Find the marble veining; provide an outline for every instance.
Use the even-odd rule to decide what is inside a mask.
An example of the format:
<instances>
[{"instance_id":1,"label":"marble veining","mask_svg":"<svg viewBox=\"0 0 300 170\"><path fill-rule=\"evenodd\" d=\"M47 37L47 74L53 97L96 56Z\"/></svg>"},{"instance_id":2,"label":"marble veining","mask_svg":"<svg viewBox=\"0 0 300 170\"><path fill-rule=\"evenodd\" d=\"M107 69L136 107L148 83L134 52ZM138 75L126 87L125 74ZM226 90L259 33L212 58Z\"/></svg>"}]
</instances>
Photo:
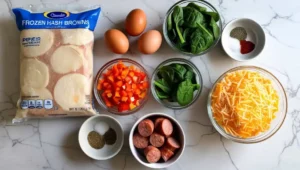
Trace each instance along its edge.
<instances>
[{"instance_id":1,"label":"marble veining","mask_svg":"<svg viewBox=\"0 0 300 170\"><path fill-rule=\"evenodd\" d=\"M300 69L300 47L299 43L300 35L300 0L288 0L284 1L276 0L209 0L222 14L223 25L236 18L246 17L255 20L262 25L266 34L267 42L265 49L258 59L246 62L238 62L227 57L219 44L210 52L200 57L187 57L174 52L164 41L160 50L152 55L143 55L138 52L137 47L136 37L130 37L130 51L124 55L113 54L106 49L103 40L103 33L110 28L116 28L123 29L124 20L128 12L135 8L141 8L146 12L148 21L147 30L152 29L162 30L162 24L165 14L170 6L176 2L175 0L43 0L1 0L0 5L0 65L0 170L7 170L100 170L123 170L148 169L136 161L130 151L128 144L128 135L131 127L138 118L150 112L163 112L175 117L183 126L187 140L186 149L181 159L167 170L195 169L224 170L300 170L300 79L299 75ZM94 64L94 72L111 59L122 57L131 58L141 63L151 75L157 65L168 58L179 57L188 59L197 65L203 77L204 87L201 95L197 102L188 109L175 111L160 106L152 97L141 111L129 116L114 116L121 122L125 132L125 141L123 149L116 157L106 161L96 161L89 158L79 148L77 137L79 128L86 118L44 119L28 121L20 125L14 125L10 122L14 116L19 92L19 33L14 22L14 17L9 10L14 7L23 7L32 4L44 4L49 3L65 3L83 5L101 5L103 10L95 31ZM248 145L235 143L220 136L212 126L207 115L206 106L207 96L213 84L220 75L229 69L241 65L256 65L264 68L276 75L283 85L287 94L289 107L286 119L280 130L271 138L261 143ZM100 113L109 114L105 111L98 107Z\"/></svg>"}]
</instances>

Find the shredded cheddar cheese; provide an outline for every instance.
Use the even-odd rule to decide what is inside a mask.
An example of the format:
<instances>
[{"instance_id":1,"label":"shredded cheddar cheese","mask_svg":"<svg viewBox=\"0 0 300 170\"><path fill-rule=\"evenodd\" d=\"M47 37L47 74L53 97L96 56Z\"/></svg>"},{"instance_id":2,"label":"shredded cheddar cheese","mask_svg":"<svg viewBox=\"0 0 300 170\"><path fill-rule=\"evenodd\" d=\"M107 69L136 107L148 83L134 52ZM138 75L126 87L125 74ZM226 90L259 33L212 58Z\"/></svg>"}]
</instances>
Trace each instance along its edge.
<instances>
[{"instance_id":1,"label":"shredded cheddar cheese","mask_svg":"<svg viewBox=\"0 0 300 170\"><path fill-rule=\"evenodd\" d=\"M245 138L249 138L258 135L259 133L267 131L270 127L271 121L276 117L276 113L279 109L279 97L270 80L262 76L259 72L242 70L229 73L217 84L212 94L211 105L213 116L217 123L228 133L234 136Z\"/></svg>"}]
</instances>

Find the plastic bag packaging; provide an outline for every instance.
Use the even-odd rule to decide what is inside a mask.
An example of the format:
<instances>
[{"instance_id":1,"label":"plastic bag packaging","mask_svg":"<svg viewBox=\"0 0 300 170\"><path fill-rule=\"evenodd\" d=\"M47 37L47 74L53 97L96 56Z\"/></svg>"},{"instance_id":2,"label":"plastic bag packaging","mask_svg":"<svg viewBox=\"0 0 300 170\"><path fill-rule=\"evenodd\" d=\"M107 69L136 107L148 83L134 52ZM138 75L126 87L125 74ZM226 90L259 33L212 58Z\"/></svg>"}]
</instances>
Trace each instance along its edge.
<instances>
[{"instance_id":1,"label":"plastic bag packaging","mask_svg":"<svg viewBox=\"0 0 300 170\"><path fill-rule=\"evenodd\" d=\"M20 37L21 54L20 55L20 83L21 87L20 98L17 104L17 109L16 116L12 123L21 122L29 118L54 117L89 116L96 114L93 108L92 103L93 65L93 51L94 36L93 32L97 23L101 8L97 7L92 9L74 13L65 10L49 11L38 12L34 12L20 8L15 8L12 10L16 17L16 23L18 28L21 32Z\"/></svg>"}]
</instances>

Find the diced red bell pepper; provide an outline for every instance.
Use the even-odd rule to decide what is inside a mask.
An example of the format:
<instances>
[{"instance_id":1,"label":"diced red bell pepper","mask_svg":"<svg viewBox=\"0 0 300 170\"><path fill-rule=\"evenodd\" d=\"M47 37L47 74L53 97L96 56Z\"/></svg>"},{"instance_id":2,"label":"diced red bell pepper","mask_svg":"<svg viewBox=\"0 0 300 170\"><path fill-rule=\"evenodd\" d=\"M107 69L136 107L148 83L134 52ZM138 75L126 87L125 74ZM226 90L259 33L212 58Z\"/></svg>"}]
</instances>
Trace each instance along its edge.
<instances>
[{"instance_id":1,"label":"diced red bell pepper","mask_svg":"<svg viewBox=\"0 0 300 170\"><path fill-rule=\"evenodd\" d=\"M114 95L116 97L121 97L119 91L116 91Z\"/></svg>"},{"instance_id":2,"label":"diced red bell pepper","mask_svg":"<svg viewBox=\"0 0 300 170\"><path fill-rule=\"evenodd\" d=\"M126 78L125 76L125 82L130 83L131 83L132 80L131 77L127 76Z\"/></svg>"},{"instance_id":3,"label":"diced red bell pepper","mask_svg":"<svg viewBox=\"0 0 300 170\"><path fill-rule=\"evenodd\" d=\"M124 69L121 73L121 77L124 79L125 79L129 72L129 70L128 69Z\"/></svg>"},{"instance_id":4,"label":"diced red bell pepper","mask_svg":"<svg viewBox=\"0 0 300 170\"><path fill-rule=\"evenodd\" d=\"M143 87L144 88L146 89L149 88L149 86L148 82L144 82L142 83Z\"/></svg>"},{"instance_id":5,"label":"diced red bell pepper","mask_svg":"<svg viewBox=\"0 0 300 170\"><path fill-rule=\"evenodd\" d=\"M121 96L127 97L127 92L123 90L121 92Z\"/></svg>"},{"instance_id":6,"label":"diced red bell pepper","mask_svg":"<svg viewBox=\"0 0 300 170\"><path fill-rule=\"evenodd\" d=\"M122 81L117 81L116 84L117 87L122 87L123 83Z\"/></svg>"},{"instance_id":7,"label":"diced red bell pepper","mask_svg":"<svg viewBox=\"0 0 300 170\"><path fill-rule=\"evenodd\" d=\"M108 107L112 107L113 105L112 104L106 96L102 96L102 97L104 101L106 106Z\"/></svg>"},{"instance_id":8,"label":"diced red bell pepper","mask_svg":"<svg viewBox=\"0 0 300 170\"><path fill-rule=\"evenodd\" d=\"M116 79L118 80L122 80L122 77L121 76L117 76Z\"/></svg>"},{"instance_id":9,"label":"diced red bell pepper","mask_svg":"<svg viewBox=\"0 0 300 170\"><path fill-rule=\"evenodd\" d=\"M115 75L115 77L119 75L119 70L115 64L112 69L113 71L112 70L114 77Z\"/></svg>"},{"instance_id":10,"label":"diced red bell pepper","mask_svg":"<svg viewBox=\"0 0 300 170\"><path fill-rule=\"evenodd\" d=\"M132 109L136 108L136 105L132 103L130 103L129 106L130 110L134 110Z\"/></svg>"},{"instance_id":11,"label":"diced red bell pepper","mask_svg":"<svg viewBox=\"0 0 300 170\"><path fill-rule=\"evenodd\" d=\"M134 92L134 94L139 95L141 94L141 90L140 89L136 89Z\"/></svg>"},{"instance_id":12,"label":"diced red bell pepper","mask_svg":"<svg viewBox=\"0 0 300 170\"><path fill-rule=\"evenodd\" d=\"M120 112L127 111L129 110L129 105L125 103L120 103L119 107L118 108L119 113Z\"/></svg>"},{"instance_id":13,"label":"diced red bell pepper","mask_svg":"<svg viewBox=\"0 0 300 170\"><path fill-rule=\"evenodd\" d=\"M113 75L110 75L106 78L112 83L114 83L114 79Z\"/></svg>"},{"instance_id":14,"label":"diced red bell pepper","mask_svg":"<svg viewBox=\"0 0 300 170\"><path fill-rule=\"evenodd\" d=\"M132 65L130 66L129 67L130 70L135 70L135 66Z\"/></svg>"},{"instance_id":15,"label":"diced red bell pepper","mask_svg":"<svg viewBox=\"0 0 300 170\"><path fill-rule=\"evenodd\" d=\"M138 81L138 77L137 76L133 76L132 78L133 82L137 83Z\"/></svg>"},{"instance_id":16,"label":"diced red bell pepper","mask_svg":"<svg viewBox=\"0 0 300 170\"><path fill-rule=\"evenodd\" d=\"M123 64L121 60L116 64L109 69L104 74L103 78L99 80L97 85L97 89L102 92L101 95L104 102L108 107L113 107L113 106L117 107L120 112L130 110L128 109L133 109L140 105L140 99L146 98L147 91L149 87L149 83L144 80L146 76L144 72L137 70L135 66L131 65L132 66L127 66Z\"/></svg>"},{"instance_id":17,"label":"diced red bell pepper","mask_svg":"<svg viewBox=\"0 0 300 170\"><path fill-rule=\"evenodd\" d=\"M143 93L139 94L140 99L141 98L145 98L146 94L146 92L141 92Z\"/></svg>"},{"instance_id":18,"label":"diced red bell pepper","mask_svg":"<svg viewBox=\"0 0 300 170\"><path fill-rule=\"evenodd\" d=\"M134 77L135 75L136 74L132 71L131 71L127 74L131 77Z\"/></svg>"},{"instance_id":19,"label":"diced red bell pepper","mask_svg":"<svg viewBox=\"0 0 300 170\"><path fill-rule=\"evenodd\" d=\"M126 85L125 89L127 92L132 91L132 85L128 83L126 83Z\"/></svg>"},{"instance_id":20,"label":"diced red bell pepper","mask_svg":"<svg viewBox=\"0 0 300 170\"><path fill-rule=\"evenodd\" d=\"M127 92L128 97L131 98L133 96L133 92Z\"/></svg>"},{"instance_id":21,"label":"diced red bell pepper","mask_svg":"<svg viewBox=\"0 0 300 170\"><path fill-rule=\"evenodd\" d=\"M113 99L114 102L117 106L120 102L120 97L118 97L114 96Z\"/></svg>"},{"instance_id":22,"label":"diced red bell pepper","mask_svg":"<svg viewBox=\"0 0 300 170\"><path fill-rule=\"evenodd\" d=\"M128 99L128 97L124 96L122 98L121 96L121 101L124 102L126 102Z\"/></svg>"},{"instance_id":23,"label":"diced red bell pepper","mask_svg":"<svg viewBox=\"0 0 300 170\"><path fill-rule=\"evenodd\" d=\"M105 95L109 98L113 97L112 96L112 93L108 93Z\"/></svg>"},{"instance_id":24,"label":"diced red bell pepper","mask_svg":"<svg viewBox=\"0 0 300 170\"><path fill-rule=\"evenodd\" d=\"M132 90L133 90L137 89L137 85L136 84L132 84Z\"/></svg>"}]
</instances>

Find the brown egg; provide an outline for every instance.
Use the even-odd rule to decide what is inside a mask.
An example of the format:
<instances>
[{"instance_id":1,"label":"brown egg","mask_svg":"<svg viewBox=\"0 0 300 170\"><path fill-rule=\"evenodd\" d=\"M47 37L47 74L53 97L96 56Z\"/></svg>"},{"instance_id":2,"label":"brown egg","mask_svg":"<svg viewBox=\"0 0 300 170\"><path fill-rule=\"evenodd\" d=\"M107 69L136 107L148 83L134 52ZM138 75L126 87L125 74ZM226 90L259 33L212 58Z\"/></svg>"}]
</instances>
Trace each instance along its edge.
<instances>
[{"instance_id":1,"label":"brown egg","mask_svg":"<svg viewBox=\"0 0 300 170\"><path fill-rule=\"evenodd\" d=\"M136 36L139 35L145 30L147 22L146 15L143 10L139 9L134 9L127 15L125 23L125 28L128 34L132 36Z\"/></svg>"},{"instance_id":2,"label":"brown egg","mask_svg":"<svg viewBox=\"0 0 300 170\"><path fill-rule=\"evenodd\" d=\"M150 30L141 35L138 41L138 48L141 53L146 54L150 54L154 53L160 48L162 41L162 37L160 32L156 30Z\"/></svg>"},{"instance_id":3,"label":"brown egg","mask_svg":"<svg viewBox=\"0 0 300 170\"><path fill-rule=\"evenodd\" d=\"M127 52L129 48L129 41L127 37L126 37L124 33L116 29L111 29L107 31L106 32L104 38L105 38L105 42L108 48L113 52L117 54L123 54Z\"/></svg>"}]
</instances>

